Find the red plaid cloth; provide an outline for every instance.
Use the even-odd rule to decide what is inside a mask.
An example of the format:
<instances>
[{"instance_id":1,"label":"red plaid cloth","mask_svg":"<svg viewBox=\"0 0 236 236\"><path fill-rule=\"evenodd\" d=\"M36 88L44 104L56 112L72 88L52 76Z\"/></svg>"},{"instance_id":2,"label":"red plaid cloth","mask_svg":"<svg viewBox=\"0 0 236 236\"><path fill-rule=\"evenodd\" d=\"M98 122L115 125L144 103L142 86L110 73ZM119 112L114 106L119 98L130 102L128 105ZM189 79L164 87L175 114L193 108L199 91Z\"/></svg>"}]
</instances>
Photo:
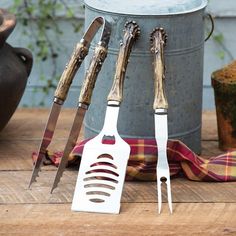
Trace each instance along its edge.
<instances>
[{"instance_id":1,"label":"red plaid cloth","mask_svg":"<svg viewBox=\"0 0 236 236\"><path fill-rule=\"evenodd\" d=\"M180 141L176 140L168 140L168 144L167 153L171 176L185 175L188 179L196 181L236 181L236 151L230 152L214 157L208 158L208 159L200 157L193 152L184 144ZM126 175L126 180L152 181L156 180L157 149L156 143L155 139L124 139L131 146L131 151L128 163ZM84 145L89 140L85 140L76 145L69 157L69 165L78 165L82 154ZM51 164L58 165L63 152L59 152L49 153L48 151L46 158L49 162L44 164ZM33 158L37 157L36 153L34 153Z\"/></svg>"}]
</instances>

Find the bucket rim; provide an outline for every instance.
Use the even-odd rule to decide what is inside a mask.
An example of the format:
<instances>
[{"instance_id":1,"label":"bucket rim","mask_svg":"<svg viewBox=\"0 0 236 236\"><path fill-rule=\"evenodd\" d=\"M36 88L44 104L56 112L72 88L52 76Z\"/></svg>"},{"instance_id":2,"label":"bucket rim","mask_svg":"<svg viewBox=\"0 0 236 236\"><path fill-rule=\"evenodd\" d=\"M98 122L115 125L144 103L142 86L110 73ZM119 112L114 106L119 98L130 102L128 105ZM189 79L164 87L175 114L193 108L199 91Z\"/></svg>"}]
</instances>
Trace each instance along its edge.
<instances>
[{"instance_id":1,"label":"bucket rim","mask_svg":"<svg viewBox=\"0 0 236 236\"><path fill-rule=\"evenodd\" d=\"M169 12L164 13L166 12L156 14L152 13L139 13L125 12L125 10L115 11L115 9L113 10L106 9L101 7L95 6L89 3L93 1L94 0L84 0L84 4L88 9L92 9L98 12L102 12L116 15L120 15L137 16L147 16L151 17L162 16L166 16L181 15L193 13L201 10L207 7L208 3L208 0L202 0L201 4L198 6L188 10L183 11Z\"/></svg>"}]
</instances>

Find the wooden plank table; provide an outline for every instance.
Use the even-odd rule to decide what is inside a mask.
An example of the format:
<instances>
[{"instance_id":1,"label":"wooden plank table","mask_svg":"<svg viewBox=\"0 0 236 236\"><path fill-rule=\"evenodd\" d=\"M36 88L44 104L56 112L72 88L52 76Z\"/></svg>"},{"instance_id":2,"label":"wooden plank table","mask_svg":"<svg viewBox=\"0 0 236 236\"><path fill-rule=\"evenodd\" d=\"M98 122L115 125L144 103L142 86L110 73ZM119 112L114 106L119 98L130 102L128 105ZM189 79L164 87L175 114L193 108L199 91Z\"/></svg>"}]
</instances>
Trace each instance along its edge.
<instances>
[{"instance_id":1,"label":"wooden plank table","mask_svg":"<svg viewBox=\"0 0 236 236\"><path fill-rule=\"evenodd\" d=\"M32 169L31 152L37 150L48 114L48 109L18 109L8 125L0 134L0 235L76 235L100 235L104 236L111 235L197 235L236 235L236 183L207 183L195 182L182 178L177 178L172 180L173 215L169 214L167 203L163 204L163 213L158 216L157 209L156 182L145 183L139 182L126 182L122 198L121 214L117 215L98 214L71 212L70 207L77 174L77 170L66 170L58 187L53 194L49 193L56 171L56 167L50 166L44 166L37 183L33 185L32 190L27 189ZM203 112L202 144L202 155L206 157L222 153L218 148L215 112ZM60 150L64 147L66 139L74 114L73 110L68 109L63 111L60 117L54 139L50 148Z\"/></svg>"}]
</instances>

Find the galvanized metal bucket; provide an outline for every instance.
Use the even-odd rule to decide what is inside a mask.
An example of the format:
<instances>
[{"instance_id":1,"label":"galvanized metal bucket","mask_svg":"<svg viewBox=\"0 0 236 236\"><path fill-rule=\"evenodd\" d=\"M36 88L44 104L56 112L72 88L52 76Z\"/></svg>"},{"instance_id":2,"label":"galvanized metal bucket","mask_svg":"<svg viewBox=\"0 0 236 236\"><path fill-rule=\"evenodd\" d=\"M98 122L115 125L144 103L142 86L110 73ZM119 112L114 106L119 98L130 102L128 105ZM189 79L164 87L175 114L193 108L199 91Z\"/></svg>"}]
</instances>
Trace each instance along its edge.
<instances>
[{"instance_id":1,"label":"galvanized metal bucket","mask_svg":"<svg viewBox=\"0 0 236 236\"><path fill-rule=\"evenodd\" d=\"M124 99L121 109L118 124L119 133L124 137L135 138L154 138L154 112L152 107L154 96L152 56L150 52L150 43L149 36L152 30L157 27L164 28L168 36L168 42L165 51L166 77L166 89L169 106L168 124L169 130L169 138L181 140L197 153L201 152L201 127L203 72L204 34L204 24L205 8L207 5L207 0L149 0L145 1L141 0L131 0L127 1L113 0L85 0L85 28L94 17L102 16L112 23L112 29L111 38L109 46L108 57L100 73L93 96L91 105L85 119L85 138L97 135L102 128L105 114L106 102L106 98L112 83L114 74L116 61L119 48L119 42L122 38L124 25L126 21L133 20L137 22L141 29L141 34L131 54L127 70L124 91ZM91 53L86 59L86 64L89 63Z\"/></svg>"}]
</instances>

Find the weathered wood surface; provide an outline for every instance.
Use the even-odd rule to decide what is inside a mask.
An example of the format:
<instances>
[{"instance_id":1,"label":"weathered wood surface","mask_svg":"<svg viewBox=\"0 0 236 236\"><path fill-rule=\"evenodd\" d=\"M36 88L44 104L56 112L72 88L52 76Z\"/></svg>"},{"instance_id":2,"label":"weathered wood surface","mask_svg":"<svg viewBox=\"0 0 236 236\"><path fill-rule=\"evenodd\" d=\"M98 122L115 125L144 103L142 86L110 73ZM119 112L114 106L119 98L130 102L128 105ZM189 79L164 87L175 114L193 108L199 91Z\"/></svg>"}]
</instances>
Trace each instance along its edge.
<instances>
[{"instance_id":1,"label":"weathered wood surface","mask_svg":"<svg viewBox=\"0 0 236 236\"><path fill-rule=\"evenodd\" d=\"M18 109L7 126L0 134L0 140L10 140L14 139L15 140L19 139L21 140L25 138L31 140L36 138L40 139L50 110L44 109ZM218 140L217 131L216 119L215 112L211 111L204 111L202 117L202 140L207 140L216 141ZM64 109L61 113L58 122L55 137L57 132L59 133L59 137L56 137L62 139L67 137L64 135L68 134L75 112L74 109Z\"/></svg>"},{"instance_id":2,"label":"weathered wood surface","mask_svg":"<svg viewBox=\"0 0 236 236\"><path fill-rule=\"evenodd\" d=\"M11 139L18 140L37 140L42 137L43 129L44 128L49 114L49 110L45 109L18 109L4 130L0 134L0 140L13 140ZM57 127L54 136L58 139L65 139L69 133L69 129L75 113L75 111L71 109L66 109L62 111L58 120Z\"/></svg>"},{"instance_id":3,"label":"weathered wood surface","mask_svg":"<svg viewBox=\"0 0 236 236\"><path fill-rule=\"evenodd\" d=\"M70 211L70 204L40 204L34 205L30 204L24 205L4 205L0 206L0 218L1 220L0 235L15 235L20 236L31 235L38 236L53 235L68 236L72 235L101 236L119 236L123 235L136 236L140 235L144 236L165 235L212 235L216 236L229 235L236 235L236 222L235 218L236 204L228 203L182 203L174 204L174 213L170 215L166 204L164 204L162 214L158 215L155 203L124 203L122 206L122 213L118 215L96 214L73 212Z\"/></svg>"},{"instance_id":4,"label":"weathered wood surface","mask_svg":"<svg viewBox=\"0 0 236 236\"><path fill-rule=\"evenodd\" d=\"M41 172L37 183L33 184L31 189L27 189L31 171L4 171L0 173L0 184L1 188L0 193L0 204L7 204L30 203L34 204L41 203L70 203L72 200L74 188L77 176L77 171L66 171L57 189L50 195L50 191L53 179L55 175L55 171L45 171ZM225 183L206 183L190 181L184 178L177 178L172 180L172 200L177 203L180 202L184 203L189 202L206 202L211 203L218 202L222 203L227 202L236 203L236 190L235 183L231 182ZM152 203L157 202L156 187L156 182L125 182L123 195L122 196L122 202L139 202ZM166 192L163 188L164 199L162 200L166 201Z\"/></svg>"},{"instance_id":5,"label":"weathered wood surface","mask_svg":"<svg viewBox=\"0 0 236 236\"><path fill-rule=\"evenodd\" d=\"M115 215L80 213L70 212L70 206L77 174L77 170L70 169L65 172L58 187L51 196L49 191L57 169L53 166L44 166L37 183L33 183L31 191L27 189L32 167L31 152L37 150L49 111L45 109L19 109L8 125L0 134L0 235L110 235L200 235L236 235L236 219L235 215L236 205L236 183L206 183L189 181L183 178L172 179L173 206L174 210L173 215L169 215L167 204L163 203L163 211L161 215L157 214L156 182L126 182L122 198L121 214ZM222 153L218 148L216 120L214 112L203 112L202 143L202 155L207 158ZM64 146L73 119L74 111L69 109L62 111L50 150L62 150ZM164 201L167 198L164 193Z\"/></svg>"},{"instance_id":6,"label":"weathered wood surface","mask_svg":"<svg viewBox=\"0 0 236 236\"><path fill-rule=\"evenodd\" d=\"M204 111L202 115L202 140L207 140L207 141L211 140L212 141L216 141L218 140L217 127L216 115L215 111Z\"/></svg>"}]
</instances>

